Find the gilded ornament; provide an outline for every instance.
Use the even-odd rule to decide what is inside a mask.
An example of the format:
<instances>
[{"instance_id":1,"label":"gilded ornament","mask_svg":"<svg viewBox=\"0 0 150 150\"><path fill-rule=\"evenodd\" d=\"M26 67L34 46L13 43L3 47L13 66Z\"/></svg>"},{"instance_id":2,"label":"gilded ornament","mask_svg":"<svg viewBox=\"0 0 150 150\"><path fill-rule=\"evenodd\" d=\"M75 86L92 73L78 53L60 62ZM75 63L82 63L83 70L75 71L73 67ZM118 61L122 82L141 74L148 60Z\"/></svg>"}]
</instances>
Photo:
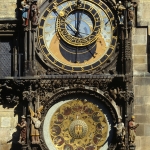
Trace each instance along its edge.
<instances>
[{"instance_id":1,"label":"gilded ornament","mask_svg":"<svg viewBox=\"0 0 150 150\"><path fill-rule=\"evenodd\" d=\"M106 142L108 135L108 123L106 118L103 112L97 106L90 102L86 101L82 101L77 99L78 100L73 100L66 103L60 106L54 113L51 119L51 122L49 128L50 128L50 132L51 138L54 144L57 148L80 150L91 149L91 148L98 149Z\"/></svg>"}]
</instances>

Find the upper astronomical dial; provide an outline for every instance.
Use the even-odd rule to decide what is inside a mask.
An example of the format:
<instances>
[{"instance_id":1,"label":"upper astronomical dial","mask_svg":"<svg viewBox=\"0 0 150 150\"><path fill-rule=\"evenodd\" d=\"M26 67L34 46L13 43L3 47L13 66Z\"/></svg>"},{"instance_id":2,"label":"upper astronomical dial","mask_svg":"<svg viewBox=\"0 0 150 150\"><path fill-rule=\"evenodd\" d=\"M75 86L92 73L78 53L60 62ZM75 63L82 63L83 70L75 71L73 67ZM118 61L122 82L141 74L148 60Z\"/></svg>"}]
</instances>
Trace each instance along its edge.
<instances>
[{"instance_id":1,"label":"upper astronomical dial","mask_svg":"<svg viewBox=\"0 0 150 150\"><path fill-rule=\"evenodd\" d=\"M64 0L54 0L43 13L41 17L41 20L39 24L38 36L39 46L44 57L43 58L47 60L47 65L49 65L48 62L66 71L77 72L84 72L95 69L103 64L110 56L114 50L116 46L117 38L114 31L113 32L114 26L114 15L106 4L101 1L97 0L81 0L81 4L77 7L75 6L77 5L76 0L70 0L72 1Z\"/></svg>"},{"instance_id":2,"label":"upper astronomical dial","mask_svg":"<svg viewBox=\"0 0 150 150\"><path fill-rule=\"evenodd\" d=\"M84 3L82 4L81 2L80 6L77 7L75 4L71 5L60 12L61 15L58 16L57 22L57 26L56 28L60 36L64 41L73 46L86 46L96 41L100 32L100 17L95 8L90 6L89 4ZM86 32L83 28L84 26L87 30ZM85 17L84 20L83 17L84 17ZM87 19L86 21L85 18Z\"/></svg>"}]
</instances>

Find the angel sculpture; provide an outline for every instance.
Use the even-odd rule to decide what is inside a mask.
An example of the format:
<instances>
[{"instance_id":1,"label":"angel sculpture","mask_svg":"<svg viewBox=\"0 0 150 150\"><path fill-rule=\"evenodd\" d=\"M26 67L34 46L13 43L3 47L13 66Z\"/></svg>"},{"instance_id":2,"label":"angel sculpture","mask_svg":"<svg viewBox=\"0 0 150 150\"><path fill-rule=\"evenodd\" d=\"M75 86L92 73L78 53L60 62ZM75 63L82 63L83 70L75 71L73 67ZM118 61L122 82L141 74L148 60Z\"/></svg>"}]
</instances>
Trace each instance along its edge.
<instances>
[{"instance_id":1,"label":"angel sculpture","mask_svg":"<svg viewBox=\"0 0 150 150\"><path fill-rule=\"evenodd\" d=\"M29 105L29 109L31 117L31 135L32 139L31 137L32 140L32 144L39 144L40 142L39 137L40 133L39 135L39 130L38 130L41 124L40 117L41 119L41 112L40 114L41 110L42 112L43 106L40 106L35 113L34 111L33 111Z\"/></svg>"}]
</instances>

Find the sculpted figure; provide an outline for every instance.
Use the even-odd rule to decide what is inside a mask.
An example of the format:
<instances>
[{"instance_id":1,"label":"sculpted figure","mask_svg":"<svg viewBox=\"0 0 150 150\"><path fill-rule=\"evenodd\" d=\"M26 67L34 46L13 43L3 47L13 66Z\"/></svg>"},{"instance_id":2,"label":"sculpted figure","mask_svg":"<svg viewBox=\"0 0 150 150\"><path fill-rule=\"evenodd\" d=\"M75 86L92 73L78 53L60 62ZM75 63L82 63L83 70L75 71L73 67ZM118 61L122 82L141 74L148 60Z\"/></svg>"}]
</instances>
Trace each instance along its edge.
<instances>
[{"instance_id":1,"label":"sculpted figure","mask_svg":"<svg viewBox=\"0 0 150 150\"><path fill-rule=\"evenodd\" d=\"M116 4L117 14L118 12L119 24L123 25L122 24L124 23L124 19L123 10L127 9L123 6L121 1L120 1Z\"/></svg>"},{"instance_id":2,"label":"sculpted figure","mask_svg":"<svg viewBox=\"0 0 150 150\"><path fill-rule=\"evenodd\" d=\"M134 14L134 10L137 5L137 3L133 3L132 0L129 0L128 5L128 16L129 22L128 23L129 25L133 25L133 20L135 16Z\"/></svg>"},{"instance_id":3,"label":"sculpted figure","mask_svg":"<svg viewBox=\"0 0 150 150\"><path fill-rule=\"evenodd\" d=\"M132 116L130 121L129 122L129 142L130 144L134 144L136 136L136 129L139 125L140 124L136 124L135 121L135 116Z\"/></svg>"},{"instance_id":4,"label":"sculpted figure","mask_svg":"<svg viewBox=\"0 0 150 150\"><path fill-rule=\"evenodd\" d=\"M111 88L113 89L109 89L111 90L109 91L111 96L115 101L117 97L117 96L119 92L118 93L118 89L114 88Z\"/></svg>"},{"instance_id":5,"label":"sculpted figure","mask_svg":"<svg viewBox=\"0 0 150 150\"><path fill-rule=\"evenodd\" d=\"M22 8L19 9L22 11L22 16L23 24L21 25L26 26L28 25L29 14L29 10L30 6L27 4L25 0L22 0L21 4Z\"/></svg>"},{"instance_id":6,"label":"sculpted figure","mask_svg":"<svg viewBox=\"0 0 150 150\"><path fill-rule=\"evenodd\" d=\"M24 116L25 115L21 116L21 123L16 125L19 126L21 130L20 135L19 143L26 143L26 136L27 128L27 124L25 120L26 117Z\"/></svg>"},{"instance_id":7,"label":"sculpted figure","mask_svg":"<svg viewBox=\"0 0 150 150\"><path fill-rule=\"evenodd\" d=\"M39 128L41 124L40 117L41 119L41 113L40 113L43 108L43 106L40 106L38 110L35 112L32 110L30 106L29 105L29 109L31 116L31 134L32 144L39 144L40 143L39 136L40 135L39 132Z\"/></svg>"},{"instance_id":8,"label":"sculpted figure","mask_svg":"<svg viewBox=\"0 0 150 150\"><path fill-rule=\"evenodd\" d=\"M118 145L120 145L124 146L125 130L124 123L122 121L121 115L118 119L118 125L117 123L114 127L116 128L116 136Z\"/></svg>"},{"instance_id":9,"label":"sculpted figure","mask_svg":"<svg viewBox=\"0 0 150 150\"><path fill-rule=\"evenodd\" d=\"M39 12L38 9L37 4L37 0L34 0L31 7L31 19L32 25L38 25Z\"/></svg>"}]
</instances>

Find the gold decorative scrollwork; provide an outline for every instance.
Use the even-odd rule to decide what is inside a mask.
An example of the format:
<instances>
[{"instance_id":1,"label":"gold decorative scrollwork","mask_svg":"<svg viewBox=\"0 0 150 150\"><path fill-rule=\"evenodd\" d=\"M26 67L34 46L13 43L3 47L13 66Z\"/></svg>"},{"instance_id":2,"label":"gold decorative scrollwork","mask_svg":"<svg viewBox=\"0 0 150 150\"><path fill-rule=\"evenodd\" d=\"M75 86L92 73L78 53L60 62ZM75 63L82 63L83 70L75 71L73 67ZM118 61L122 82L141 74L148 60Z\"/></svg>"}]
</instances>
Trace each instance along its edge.
<instances>
[{"instance_id":1,"label":"gold decorative scrollwork","mask_svg":"<svg viewBox=\"0 0 150 150\"><path fill-rule=\"evenodd\" d=\"M58 150L61 149L66 150L90 150L88 149L96 150L103 146L107 139L108 135L108 123L104 113L97 106L92 103L85 100L84 101L78 100L72 100L60 106L53 115L51 120L50 127L50 132L51 138L55 146Z\"/></svg>"}]
</instances>

